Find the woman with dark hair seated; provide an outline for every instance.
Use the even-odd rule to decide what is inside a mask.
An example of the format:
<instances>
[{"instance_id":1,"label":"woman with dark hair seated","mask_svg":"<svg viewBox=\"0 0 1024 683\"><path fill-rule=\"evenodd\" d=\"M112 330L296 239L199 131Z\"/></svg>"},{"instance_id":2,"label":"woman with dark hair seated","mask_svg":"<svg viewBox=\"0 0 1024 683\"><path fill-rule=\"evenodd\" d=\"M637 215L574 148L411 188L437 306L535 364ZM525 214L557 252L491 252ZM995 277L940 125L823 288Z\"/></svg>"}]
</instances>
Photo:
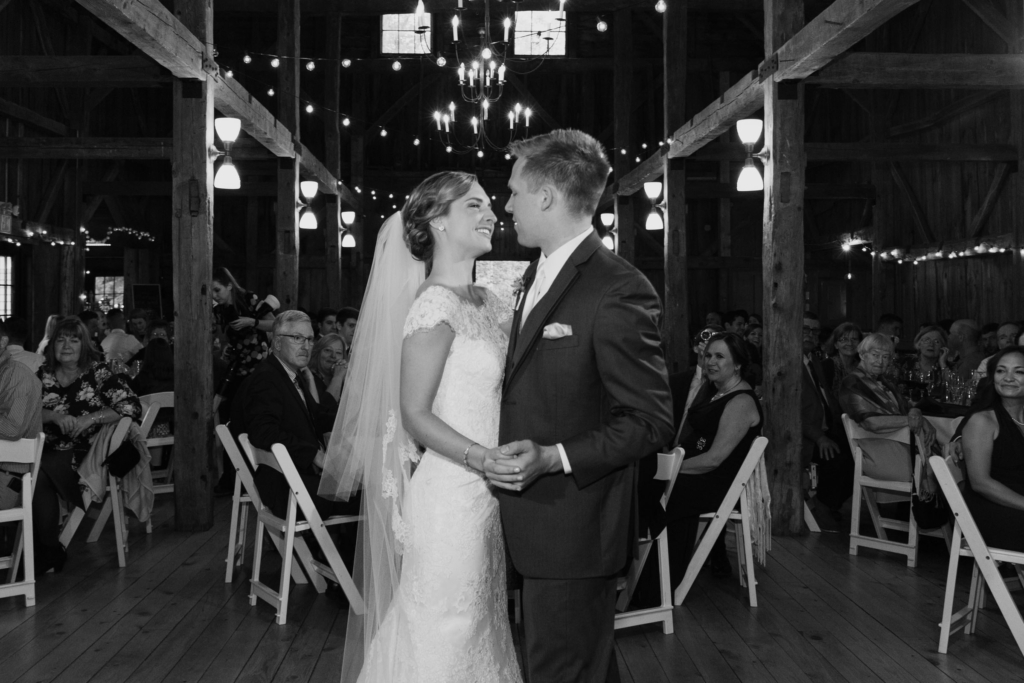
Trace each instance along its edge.
<instances>
[{"instance_id":1,"label":"woman with dark hair seated","mask_svg":"<svg viewBox=\"0 0 1024 683\"><path fill-rule=\"evenodd\" d=\"M115 374L103 359L103 354L92 345L88 330L78 317L67 317L58 323L46 351L46 360L37 373L42 383L43 429L46 436L39 476L32 500L37 575L54 568L60 572L66 559L66 552L59 542L59 497L72 506L83 506L77 471L101 426L128 416L137 422L141 416L141 406L125 375Z\"/></svg>"},{"instance_id":2,"label":"woman with dark hair seated","mask_svg":"<svg viewBox=\"0 0 1024 683\"><path fill-rule=\"evenodd\" d=\"M987 368L993 389L964 422L962 446L967 469L964 498L988 546L1020 552L1024 551L1024 347L1012 346L1003 349L990 359Z\"/></svg>"},{"instance_id":3,"label":"woman with dark hair seated","mask_svg":"<svg viewBox=\"0 0 1024 683\"><path fill-rule=\"evenodd\" d=\"M694 550L701 514L715 511L722 502L755 438L759 435L762 422L761 409L753 389L746 379L749 363L747 343L736 333L719 333L710 338L704 351L704 372L715 391L708 390L690 409L685 419L679 443L685 450L685 457L665 512L664 523L651 530L655 537L666 524L668 531L671 584L674 588L681 583ZM730 570L721 536L712 551L711 562L715 574L727 574Z\"/></svg>"}]
</instances>

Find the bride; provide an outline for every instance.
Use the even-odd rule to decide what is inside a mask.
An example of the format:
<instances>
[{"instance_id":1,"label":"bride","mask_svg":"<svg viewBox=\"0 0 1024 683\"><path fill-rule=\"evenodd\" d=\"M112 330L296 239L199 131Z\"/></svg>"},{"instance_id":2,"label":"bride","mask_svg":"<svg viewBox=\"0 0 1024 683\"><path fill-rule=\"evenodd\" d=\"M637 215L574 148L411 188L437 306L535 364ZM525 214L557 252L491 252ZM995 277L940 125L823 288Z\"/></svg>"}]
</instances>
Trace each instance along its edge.
<instances>
[{"instance_id":1,"label":"bride","mask_svg":"<svg viewBox=\"0 0 1024 683\"><path fill-rule=\"evenodd\" d=\"M491 292L472 283L475 259L490 250L496 218L487 195L472 174L444 171L425 180L411 194L400 214L393 215L382 227L354 341L353 358L329 448L319 495L347 499L356 489L363 488L359 549L354 568L367 608L361 617L350 610L341 680L375 682L521 682L507 614L505 555L498 505L482 474L484 454L498 445L501 386L512 309Z\"/></svg>"}]
</instances>

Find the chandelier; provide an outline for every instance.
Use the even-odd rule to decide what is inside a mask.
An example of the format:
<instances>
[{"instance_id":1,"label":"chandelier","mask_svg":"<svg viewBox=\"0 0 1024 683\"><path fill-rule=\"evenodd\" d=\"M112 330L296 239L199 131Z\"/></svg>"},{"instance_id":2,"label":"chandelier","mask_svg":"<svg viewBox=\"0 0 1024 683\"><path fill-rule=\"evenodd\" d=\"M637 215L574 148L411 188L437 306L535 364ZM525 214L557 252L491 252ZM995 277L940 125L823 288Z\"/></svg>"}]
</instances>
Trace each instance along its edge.
<instances>
[{"instance_id":1,"label":"chandelier","mask_svg":"<svg viewBox=\"0 0 1024 683\"><path fill-rule=\"evenodd\" d=\"M461 22L459 14L453 15L451 22L458 66L456 73L460 97L468 106L468 112L458 113L455 101L450 102L446 111L434 111L433 116L437 132L448 153L473 153L482 158L486 148L498 151L505 150L515 139L528 133L533 111L517 102L504 116L495 113L506 83L506 60L504 51L508 49L512 20L506 16L502 23L504 32L500 50L490 40L491 18L489 2L484 1L484 24L479 30L479 46L462 60L458 53L459 29Z\"/></svg>"}]
</instances>

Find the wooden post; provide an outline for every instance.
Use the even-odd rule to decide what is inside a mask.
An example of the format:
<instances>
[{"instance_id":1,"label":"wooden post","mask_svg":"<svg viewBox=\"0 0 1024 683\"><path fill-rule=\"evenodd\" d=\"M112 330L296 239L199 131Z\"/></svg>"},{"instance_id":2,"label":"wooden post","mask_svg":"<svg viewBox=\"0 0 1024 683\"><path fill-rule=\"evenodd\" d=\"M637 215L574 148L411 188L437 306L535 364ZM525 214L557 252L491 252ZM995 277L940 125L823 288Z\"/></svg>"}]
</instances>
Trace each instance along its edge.
<instances>
[{"instance_id":1,"label":"wooden post","mask_svg":"<svg viewBox=\"0 0 1024 683\"><path fill-rule=\"evenodd\" d=\"M213 114L214 106L213 80L187 81L173 79L172 232L174 316L176 331L174 348L176 396L175 405L175 529L190 532L208 530L213 524L214 451L212 328L209 286L213 265L213 164L208 151L214 140ZM212 45L213 16L211 0L176 0L176 14L185 26L207 45Z\"/></svg>"},{"instance_id":2,"label":"wooden post","mask_svg":"<svg viewBox=\"0 0 1024 683\"><path fill-rule=\"evenodd\" d=\"M731 206L732 202L729 196L718 199L718 216L719 256L723 258L731 256ZM730 293L731 278L728 268L719 268L718 307L723 314L731 308ZM732 184L731 161L720 161L719 166L719 181L727 186ZM719 73L719 93L724 94L732 84L729 71ZM719 137L719 141L725 145L732 141L731 131L728 131Z\"/></svg>"},{"instance_id":3,"label":"wooden post","mask_svg":"<svg viewBox=\"0 0 1024 683\"><path fill-rule=\"evenodd\" d=\"M366 191L365 176L365 149L369 88L369 78L365 72L353 75L351 132L350 141L350 166L351 182L353 190L357 188L364 193L363 214L357 214L354 224L348 227L356 242L355 248L349 250L347 257L352 259L353 266L347 282L346 295L343 303L348 306L358 306L362 299L362 288L364 281L364 254L372 254L373 246L366 243L365 214L367 210L365 198L369 196Z\"/></svg>"},{"instance_id":4,"label":"wooden post","mask_svg":"<svg viewBox=\"0 0 1024 683\"><path fill-rule=\"evenodd\" d=\"M59 301L61 314L72 315L80 312L82 303L78 296L84 291L84 235L80 232L81 222L81 191L79 163L69 165L65 175L64 194L64 226L73 232L75 239L74 244L60 246L60 292Z\"/></svg>"},{"instance_id":5,"label":"wooden post","mask_svg":"<svg viewBox=\"0 0 1024 683\"><path fill-rule=\"evenodd\" d=\"M139 274L139 249L130 247L123 248L124 306L124 312L127 319L129 312L134 308L133 289L133 285L140 283Z\"/></svg>"},{"instance_id":6,"label":"wooden post","mask_svg":"<svg viewBox=\"0 0 1024 683\"><path fill-rule=\"evenodd\" d=\"M299 255L298 210L300 173L295 158L280 157L277 178L276 247L273 292L280 301L282 311L296 308L298 303ZM300 46L299 31L300 17L299 0L281 0L278 6L278 32L277 53L288 58L282 59L278 71L278 119L292 133L294 142L299 142L299 74L300 64L298 59Z\"/></svg>"},{"instance_id":7,"label":"wooden post","mask_svg":"<svg viewBox=\"0 0 1024 683\"><path fill-rule=\"evenodd\" d=\"M341 18L337 13L330 15L327 20L327 44L328 60L325 75L326 82L325 86L326 98L325 127L326 165L329 172L337 178L341 178L340 137L339 119L340 101ZM326 301L329 307L338 308L342 302L340 231L342 227L340 219L341 204L339 195L326 195L327 214L324 228L325 250Z\"/></svg>"},{"instance_id":8,"label":"wooden post","mask_svg":"<svg viewBox=\"0 0 1024 683\"><path fill-rule=\"evenodd\" d=\"M258 284L260 280L259 273L258 240L259 218L259 198L255 196L248 196L246 207L246 222L245 226L246 234L245 245L246 267L246 281L249 287L255 291L259 291Z\"/></svg>"},{"instance_id":9,"label":"wooden post","mask_svg":"<svg viewBox=\"0 0 1024 683\"><path fill-rule=\"evenodd\" d=\"M1018 312L1024 309L1024 293L1019 285L1024 279L1024 204L1024 92L1017 90L1011 90L1009 95L1010 101L1010 114L1011 142L1016 148L1018 153L1017 170L1010 175L1009 186L1013 209L1012 215L1014 239L1012 254L1013 264L1010 281L1017 284L1010 288L1012 292L1011 310ZM1009 51L1018 54L1024 52L1024 5L1020 2L1009 2L1009 24L1016 38L1016 43L1010 46Z\"/></svg>"},{"instance_id":10,"label":"wooden post","mask_svg":"<svg viewBox=\"0 0 1024 683\"><path fill-rule=\"evenodd\" d=\"M788 100L783 98L780 84L769 78L764 85L765 147L770 156L765 165L763 235L764 312L766 329L765 387L764 391L766 411L763 432L769 440L768 465L771 480L773 533L784 535L803 534L802 442L800 402L803 369L801 344L804 291L804 179L805 171L803 85L786 84ZM804 25L803 0L765 0L765 55L770 56Z\"/></svg>"},{"instance_id":11,"label":"wooden post","mask_svg":"<svg viewBox=\"0 0 1024 683\"><path fill-rule=\"evenodd\" d=\"M630 8L616 10L614 14L614 42L613 79L614 101L614 149L610 149L615 181L621 180L630 170L630 118L633 105L633 61L632 16ZM635 221L632 198L619 196L615 202L616 223L618 235L618 254L631 263L635 261Z\"/></svg>"},{"instance_id":12,"label":"wooden post","mask_svg":"<svg viewBox=\"0 0 1024 683\"><path fill-rule=\"evenodd\" d=\"M664 334L667 364L670 372L681 372L689 367L689 322L687 256L687 216L685 159L670 159L666 156L664 166L665 227L664 244ZM664 139L668 137L686 122L688 0L676 0L663 16L664 68L665 79L664 106Z\"/></svg>"}]
</instances>

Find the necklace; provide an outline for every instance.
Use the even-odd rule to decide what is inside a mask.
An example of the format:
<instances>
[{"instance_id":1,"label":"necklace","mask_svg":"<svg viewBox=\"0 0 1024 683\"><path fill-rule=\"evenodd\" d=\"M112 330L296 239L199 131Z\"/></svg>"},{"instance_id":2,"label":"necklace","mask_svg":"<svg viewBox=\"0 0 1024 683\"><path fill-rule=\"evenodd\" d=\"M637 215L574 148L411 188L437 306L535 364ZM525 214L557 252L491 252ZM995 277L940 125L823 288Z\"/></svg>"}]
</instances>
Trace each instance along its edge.
<instances>
[{"instance_id":1,"label":"necklace","mask_svg":"<svg viewBox=\"0 0 1024 683\"><path fill-rule=\"evenodd\" d=\"M1016 423L1018 425L1024 427L1024 422L1020 421L1019 421L1011 415L1010 416L1012 421ZM1009 414L1008 410L1006 414Z\"/></svg>"},{"instance_id":2,"label":"necklace","mask_svg":"<svg viewBox=\"0 0 1024 683\"><path fill-rule=\"evenodd\" d=\"M742 378L737 378L737 380L731 384L731 385L720 390L712 397L711 401L714 401L732 391L738 384L742 382Z\"/></svg>"}]
</instances>

